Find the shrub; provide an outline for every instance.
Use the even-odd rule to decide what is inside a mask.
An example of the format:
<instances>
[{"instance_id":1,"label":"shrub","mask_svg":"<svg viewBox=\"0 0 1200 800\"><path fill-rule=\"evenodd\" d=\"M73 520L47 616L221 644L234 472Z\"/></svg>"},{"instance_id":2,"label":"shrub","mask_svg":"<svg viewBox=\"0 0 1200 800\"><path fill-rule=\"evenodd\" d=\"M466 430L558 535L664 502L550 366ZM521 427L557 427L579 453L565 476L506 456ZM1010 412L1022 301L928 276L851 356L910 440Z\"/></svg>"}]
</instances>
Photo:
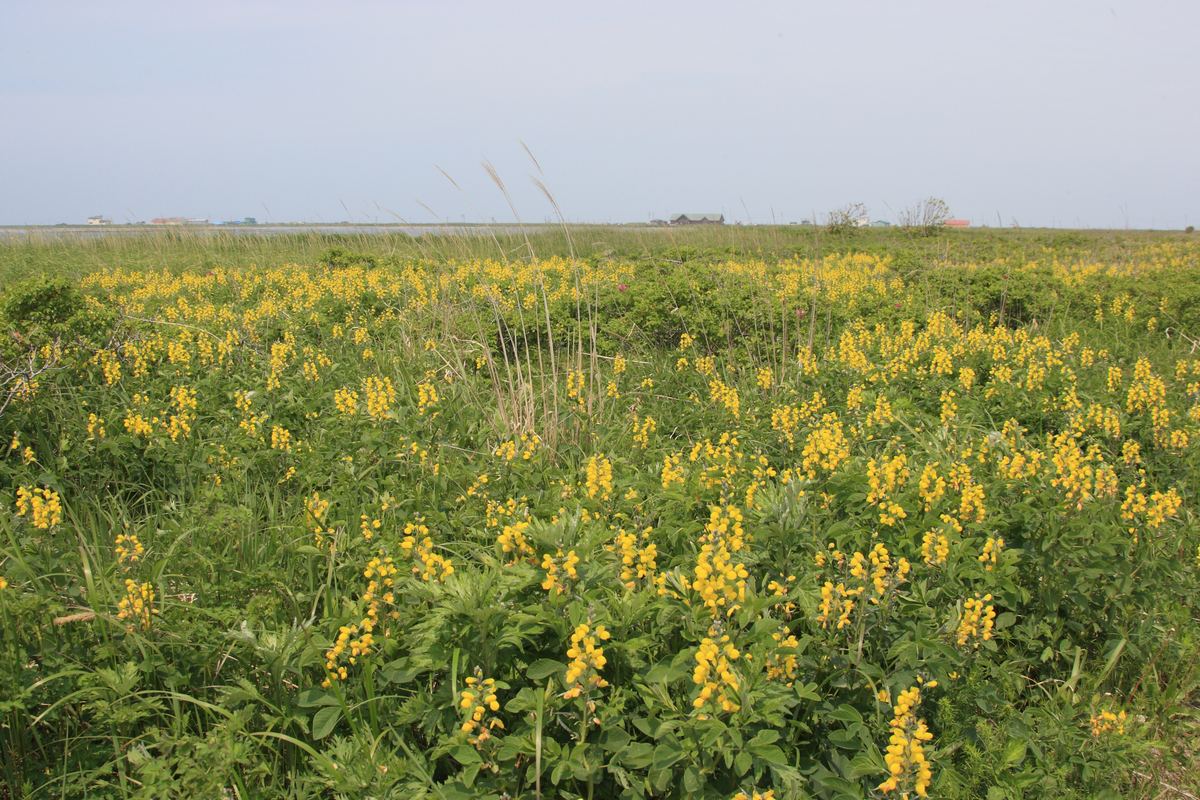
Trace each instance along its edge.
<instances>
[{"instance_id":1,"label":"shrub","mask_svg":"<svg viewBox=\"0 0 1200 800\"><path fill-rule=\"evenodd\" d=\"M59 278L41 278L27 281L11 288L0 302L0 311L6 331L5 345L9 355L26 352L56 341L63 344L95 347L103 344L110 336L116 321L116 313L93 298L84 294L67 280Z\"/></svg>"}]
</instances>

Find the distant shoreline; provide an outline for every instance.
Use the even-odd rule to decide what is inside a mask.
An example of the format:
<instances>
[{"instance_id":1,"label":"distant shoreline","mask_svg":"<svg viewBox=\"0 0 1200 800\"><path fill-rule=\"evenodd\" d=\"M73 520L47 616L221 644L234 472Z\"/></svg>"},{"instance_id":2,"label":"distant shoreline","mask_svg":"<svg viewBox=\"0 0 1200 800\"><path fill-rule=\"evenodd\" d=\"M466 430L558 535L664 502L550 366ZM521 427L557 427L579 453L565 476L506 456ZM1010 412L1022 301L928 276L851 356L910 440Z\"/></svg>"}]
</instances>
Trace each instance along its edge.
<instances>
[{"instance_id":1,"label":"distant shoreline","mask_svg":"<svg viewBox=\"0 0 1200 800\"><path fill-rule=\"evenodd\" d=\"M79 230L94 231L125 230L247 230L285 228L311 229L340 228L423 229L462 228L475 229L506 228L559 228L563 223L527 222L499 223L495 222L393 223L351 222L323 223L318 222L249 223L206 223L155 224L119 223L96 225L83 223L29 224L0 224L0 230L36 230L69 231ZM649 223L603 223L567 222L568 227L668 227ZM723 227L740 227L732 224Z\"/></svg>"},{"instance_id":2,"label":"distant shoreline","mask_svg":"<svg viewBox=\"0 0 1200 800\"><path fill-rule=\"evenodd\" d=\"M495 232L508 233L526 231L530 232L558 228L556 224L534 223L513 224L439 223L415 224L391 223L271 223L267 224L189 224L39 225L0 225L0 241L26 238L41 239L68 238L95 239L143 236L234 236L240 237L307 234L326 235L403 235L415 237L425 235L446 236Z\"/></svg>"},{"instance_id":3,"label":"distant shoreline","mask_svg":"<svg viewBox=\"0 0 1200 800\"><path fill-rule=\"evenodd\" d=\"M162 233L183 234L200 234L263 235L297 233L336 234L403 234L408 235L470 233L538 231L563 229L563 223L527 222L360 223L281 222L249 224L138 224L124 223L103 225L73 224L30 225L0 224L0 239L24 236L81 234L90 237ZM604 223L586 222L569 222L564 225L570 229L608 229L666 231L710 231L760 229L797 229L818 232L825 230L823 225L771 223L743 223L676 225L665 225L646 222ZM1105 228L1034 226L1010 227L980 225L963 228L948 229L960 233L1011 231L1040 231L1102 233L1185 233L1181 228ZM901 231L898 226L869 229L873 231ZM861 233L868 229L855 229Z\"/></svg>"}]
</instances>

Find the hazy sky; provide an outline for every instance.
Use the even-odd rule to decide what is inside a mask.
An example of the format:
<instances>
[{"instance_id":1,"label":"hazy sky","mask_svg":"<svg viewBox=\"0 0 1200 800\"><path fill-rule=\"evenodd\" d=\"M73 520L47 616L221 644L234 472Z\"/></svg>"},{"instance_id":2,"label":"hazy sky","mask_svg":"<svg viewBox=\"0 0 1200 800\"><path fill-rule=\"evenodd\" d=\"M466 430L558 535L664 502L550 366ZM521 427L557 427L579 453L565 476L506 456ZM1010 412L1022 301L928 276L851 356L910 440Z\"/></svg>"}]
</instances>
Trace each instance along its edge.
<instances>
[{"instance_id":1,"label":"hazy sky","mask_svg":"<svg viewBox=\"0 0 1200 800\"><path fill-rule=\"evenodd\" d=\"M446 2L31 2L0 0L0 223L55 223L103 213L120 222L176 215L285 221L512 220L512 213L480 164L488 159L508 184L521 219L541 221L554 212L531 180L538 172L520 142L528 144L568 220L639 221L683 211L722 211L731 219L759 222L798 220L856 200L885 220L923 196L938 195L975 224L1141 227L1200 225L1200 4L1193 0L1113 2L865 2Z\"/></svg>"}]
</instances>

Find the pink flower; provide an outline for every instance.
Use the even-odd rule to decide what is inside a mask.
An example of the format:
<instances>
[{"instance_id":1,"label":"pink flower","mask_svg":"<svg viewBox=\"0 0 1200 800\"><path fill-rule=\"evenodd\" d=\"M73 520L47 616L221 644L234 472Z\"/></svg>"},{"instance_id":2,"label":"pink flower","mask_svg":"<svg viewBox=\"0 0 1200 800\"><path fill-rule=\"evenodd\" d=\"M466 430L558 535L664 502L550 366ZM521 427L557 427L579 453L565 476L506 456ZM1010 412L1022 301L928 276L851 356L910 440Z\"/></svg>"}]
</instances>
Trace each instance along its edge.
<instances>
[{"instance_id":1,"label":"pink flower","mask_svg":"<svg viewBox=\"0 0 1200 800\"><path fill-rule=\"evenodd\" d=\"M628 285L624 283L620 283L617 288L620 292L624 292L628 289Z\"/></svg>"}]
</instances>

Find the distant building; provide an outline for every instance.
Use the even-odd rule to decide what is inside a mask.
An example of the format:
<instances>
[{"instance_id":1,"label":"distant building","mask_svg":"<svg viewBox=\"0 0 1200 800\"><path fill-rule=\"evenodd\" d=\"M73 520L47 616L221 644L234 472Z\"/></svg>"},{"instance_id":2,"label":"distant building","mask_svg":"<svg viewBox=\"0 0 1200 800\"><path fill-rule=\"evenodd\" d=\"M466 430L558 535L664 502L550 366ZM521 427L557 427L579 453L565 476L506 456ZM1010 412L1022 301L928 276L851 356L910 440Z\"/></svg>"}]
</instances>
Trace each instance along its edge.
<instances>
[{"instance_id":1,"label":"distant building","mask_svg":"<svg viewBox=\"0 0 1200 800\"><path fill-rule=\"evenodd\" d=\"M867 227L871 225L871 221L869 217L865 216L861 216L854 220L854 225L857 227Z\"/></svg>"},{"instance_id":2,"label":"distant building","mask_svg":"<svg viewBox=\"0 0 1200 800\"><path fill-rule=\"evenodd\" d=\"M690 214L677 214L671 218L669 224L674 225L715 224L720 225L725 223L723 214L709 213L702 214L692 213Z\"/></svg>"},{"instance_id":3,"label":"distant building","mask_svg":"<svg viewBox=\"0 0 1200 800\"><path fill-rule=\"evenodd\" d=\"M217 224L228 226L231 225L258 225L256 218L252 217L245 217L240 220L227 220Z\"/></svg>"},{"instance_id":4,"label":"distant building","mask_svg":"<svg viewBox=\"0 0 1200 800\"><path fill-rule=\"evenodd\" d=\"M871 223L871 227L891 227L892 224L888 221L882 220L876 220Z\"/></svg>"},{"instance_id":5,"label":"distant building","mask_svg":"<svg viewBox=\"0 0 1200 800\"><path fill-rule=\"evenodd\" d=\"M112 223L111 219L99 215L95 216L91 216L87 218L87 225L111 225Z\"/></svg>"},{"instance_id":6,"label":"distant building","mask_svg":"<svg viewBox=\"0 0 1200 800\"><path fill-rule=\"evenodd\" d=\"M945 220L943 224L945 227L960 228L966 228L970 226L970 221L965 219L960 219L954 218Z\"/></svg>"},{"instance_id":7,"label":"distant building","mask_svg":"<svg viewBox=\"0 0 1200 800\"><path fill-rule=\"evenodd\" d=\"M205 225L209 224L208 218L196 218L170 217L164 218L160 217L151 219L149 224L154 225Z\"/></svg>"}]
</instances>

